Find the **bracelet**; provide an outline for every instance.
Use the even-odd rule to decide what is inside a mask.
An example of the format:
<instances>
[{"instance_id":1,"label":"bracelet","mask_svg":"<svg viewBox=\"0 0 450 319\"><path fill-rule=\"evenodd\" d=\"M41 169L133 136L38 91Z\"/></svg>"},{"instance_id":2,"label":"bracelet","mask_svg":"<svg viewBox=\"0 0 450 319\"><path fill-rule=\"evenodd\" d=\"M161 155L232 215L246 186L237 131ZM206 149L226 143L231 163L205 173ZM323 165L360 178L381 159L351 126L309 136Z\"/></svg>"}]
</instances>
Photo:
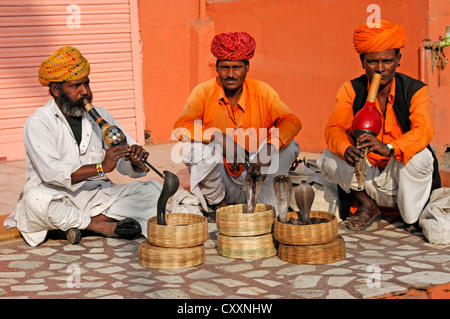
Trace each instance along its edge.
<instances>
[{"instance_id":1,"label":"bracelet","mask_svg":"<svg viewBox=\"0 0 450 319\"><path fill-rule=\"evenodd\" d=\"M98 176L103 177L105 174L103 170L102 164L101 162L96 164L96 168L98 175Z\"/></svg>"}]
</instances>

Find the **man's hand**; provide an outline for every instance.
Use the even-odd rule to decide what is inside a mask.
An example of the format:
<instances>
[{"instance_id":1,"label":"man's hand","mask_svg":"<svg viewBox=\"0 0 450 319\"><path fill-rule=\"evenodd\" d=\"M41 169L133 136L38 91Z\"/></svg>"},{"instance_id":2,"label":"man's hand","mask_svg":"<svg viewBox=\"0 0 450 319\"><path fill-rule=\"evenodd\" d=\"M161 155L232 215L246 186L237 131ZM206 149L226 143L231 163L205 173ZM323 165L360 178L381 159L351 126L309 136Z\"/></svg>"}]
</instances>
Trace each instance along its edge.
<instances>
[{"instance_id":1,"label":"man's hand","mask_svg":"<svg viewBox=\"0 0 450 319\"><path fill-rule=\"evenodd\" d=\"M344 154L344 157L346 162L349 166L354 167L357 162L363 157L363 152L360 151L357 147L353 146L349 146L346 150Z\"/></svg>"},{"instance_id":2,"label":"man's hand","mask_svg":"<svg viewBox=\"0 0 450 319\"><path fill-rule=\"evenodd\" d=\"M244 165L246 169L248 168L247 164L249 160L249 155L247 151L234 141L232 137L226 134L220 132L216 132L213 136L212 141L216 141L222 148L223 154L230 165L230 169L234 172L238 172L240 169L240 165Z\"/></svg>"},{"instance_id":3,"label":"man's hand","mask_svg":"<svg viewBox=\"0 0 450 319\"><path fill-rule=\"evenodd\" d=\"M107 173L112 172L115 168L119 159L130 155L130 151L128 147L125 145L118 145L108 149L105 154L102 164L104 172Z\"/></svg>"},{"instance_id":4,"label":"man's hand","mask_svg":"<svg viewBox=\"0 0 450 319\"><path fill-rule=\"evenodd\" d=\"M266 143L256 155L254 162L250 163L248 169L248 173L260 173L263 175L263 179L265 179L267 175L267 171L263 168L268 168L271 164L272 155L276 152L276 148L271 144L270 143Z\"/></svg>"},{"instance_id":5,"label":"man's hand","mask_svg":"<svg viewBox=\"0 0 450 319\"><path fill-rule=\"evenodd\" d=\"M385 144L372 135L367 133L364 133L358 138L357 143L357 148L360 150L364 150L367 146L368 150L368 153L372 152L383 156L389 156L389 150Z\"/></svg>"},{"instance_id":6,"label":"man's hand","mask_svg":"<svg viewBox=\"0 0 450 319\"><path fill-rule=\"evenodd\" d=\"M135 144L131 146L130 155L126 157L125 156L125 160L129 160L135 163L140 162L147 160L149 153L141 146L137 144Z\"/></svg>"}]
</instances>

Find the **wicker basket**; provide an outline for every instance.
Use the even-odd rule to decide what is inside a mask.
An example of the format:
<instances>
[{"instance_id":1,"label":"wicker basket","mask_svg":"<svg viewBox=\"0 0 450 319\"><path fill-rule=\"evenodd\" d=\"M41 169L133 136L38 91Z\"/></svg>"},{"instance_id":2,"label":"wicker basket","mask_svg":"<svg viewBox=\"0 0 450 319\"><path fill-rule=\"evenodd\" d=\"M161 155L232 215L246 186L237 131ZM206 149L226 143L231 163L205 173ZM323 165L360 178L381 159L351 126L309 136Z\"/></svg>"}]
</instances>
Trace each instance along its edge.
<instances>
[{"instance_id":1,"label":"wicker basket","mask_svg":"<svg viewBox=\"0 0 450 319\"><path fill-rule=\"evenodd\" d=\"M139 246L138 250L139 264L144 267L158 269L175 269L192 267L204 263L205 259L205 249L204 245L184 248L167 248L154 246L145 241L143 241Z\"/></svg>"},{"instance_id":2,"label":"wicker basket","mask_svg":"<svg viewBox=\"0 0 450 319\"><path fill-rule=\"evenodd\" d=\"M257 204L254 213L250 214L246 214L247 208L247 204L239 204L237 205L232 205L220 208L216 211L216 222L219 233L228 236L255 236L270 233L272 232L273 225L275 218L275 214L272 206L264 204Z\"/></svg>"},{"instance_id":3,"label":"wicker basket","mask_svg":"<svg viewBox=\"0 0 450 319\"><path fill-rule=\"evenodd\" d=\"M332 213L321 211L311 211L310 217L324 218L329 220L329 222L311 225L297 225L281 223L278 218L275 220L274 231L275 239L281 243L289 245L315 245L329 243L336 239L338 235L338 229L336 216ZM297 218L297 214L290 212L287 217L287 221L291 217Z\"/></svg>"},{"instance_id":4,"label":"wicker basket","mask_svg":"<svg viewBox=\"0 0 450 319\"><path fill-rule=\"evenodd\" d=\"M230 258L249 259L255 259L276 256L277 252L276 245L272 233L256 236L246 236L242 237L230 236L219 234L217 240L217 250L219 255Z\"/></svg>"},{"instance_id":5,"label":"wicker basket","mask_svg":"<svg viewBox=\"0 0 450 319\"><path fill-rule=\"evenodd\" d=\"M327 264L336 262L345 259L346 255L345 243L342 237L338 235L336 239L329 243L317 245L299 246L293 246L280 243L278 250L278 258L289 263L302 264Z\"/></svg>"},{"instance_id":6,"label":"wicker basket","mask_svg":"<svg viewBox=\"0 0 450 319\"><path fill-rule=\"evenodd\" d=\"M171 213L166 215L166 221L167 225L161 225L157 224L157 216L153 217L148 220L147 240L151 245L162 247L171 247L175 248L190 247L201 245L208 239L208 226L207 219L201 215L186 213Z\"/></svg>"}]
</instances>

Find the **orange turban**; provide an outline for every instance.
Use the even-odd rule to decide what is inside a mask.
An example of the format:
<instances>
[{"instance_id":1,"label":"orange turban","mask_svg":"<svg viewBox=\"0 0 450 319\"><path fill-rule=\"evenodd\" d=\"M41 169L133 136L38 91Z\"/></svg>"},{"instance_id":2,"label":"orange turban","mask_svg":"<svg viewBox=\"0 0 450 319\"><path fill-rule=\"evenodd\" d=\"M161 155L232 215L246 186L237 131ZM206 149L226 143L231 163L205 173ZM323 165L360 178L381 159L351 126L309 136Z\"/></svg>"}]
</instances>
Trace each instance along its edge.
<instances>
[{"instance_id":1,"label":"orange turban","mask_svg":"<svg viewBox=\"0 0 450 319\"><path fill-rule=\"evenodd\" d=\"M211 48L211 52L217 59L222 60L240 61L241 60L249 60L253 57L256 45L254 38L245 32L230 32L228 33L223 33L216 35L212 41Z\"/></svg>"},{"instance_id":2,"label":"orange turban","mask_svg":"<svg viewBox=\"0 0 450 319\"><path fill-rule=\"evenodd\" d=\"M59 49L42 63L38 74L38 78L40 83L45 86L49 86L51 82L62 82L80 79L89 75L90 71L90 67L89 63L76 48L69 46L65 46Z\"/></svg>"},{"instance_id":3,"label":"orange turban","mask_svg":"<svg viewBox=\"0 0 450 319\"><path fill-rule=\"evenodd\" d=\"M407 42L406 32L401 25L382 20L380 22L380 28L371 27L371 28L364 24L355 29L353 39L354 47L358 54L382 51L388 49L396 49L403 48Z\"/></svg>"}]
</instances>

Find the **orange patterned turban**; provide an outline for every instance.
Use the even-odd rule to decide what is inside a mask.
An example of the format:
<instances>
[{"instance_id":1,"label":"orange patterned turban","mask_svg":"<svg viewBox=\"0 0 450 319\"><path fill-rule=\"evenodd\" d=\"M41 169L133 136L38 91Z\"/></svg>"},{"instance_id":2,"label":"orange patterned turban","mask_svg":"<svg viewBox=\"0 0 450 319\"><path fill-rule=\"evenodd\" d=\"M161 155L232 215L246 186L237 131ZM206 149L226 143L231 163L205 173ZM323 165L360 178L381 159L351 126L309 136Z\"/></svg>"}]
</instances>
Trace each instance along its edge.
<instances>
[{"instance_id":1,"label":"orange patterned turban","mask_svg":"<svg viewBox=\"0 0 450 319\"><path fill-rule=\"evenodd\" d=\"M371 28L364 24L355 29L353 39L354 47L358 54L382 51L388 49L396 49L403 48L407 42L406 32L401 25L382 20L380 22L380 28Z\"/></svg>"},{"instance_id":2,"label":"orange patterned turban","mask_svg":"<svg viewBox=\"0 0 450 319\"><path fill-rule=\"evenodd\" d=\"M249 60L253 57L256 45L254 38L245 32L230 32L228 33L223 33L216 35L212 41L211 48L211 52L217 59L222 60L240 61L241 60Z\"/></svg>"},{"instance_id":3,"label":"orange patterned turban","mask_svg":"<svg viewBox=\"0 0 450 319\"><path fill-rule=\"evenodd\" d=\"M76 48L69 46L64 46L59 49L42 63L39 71L38 78L40 83L45 86L49 86L51 82L62 82L80 79L89 75L90 71L90 67L89 63Z\"/></svg>"}]
</instances>

